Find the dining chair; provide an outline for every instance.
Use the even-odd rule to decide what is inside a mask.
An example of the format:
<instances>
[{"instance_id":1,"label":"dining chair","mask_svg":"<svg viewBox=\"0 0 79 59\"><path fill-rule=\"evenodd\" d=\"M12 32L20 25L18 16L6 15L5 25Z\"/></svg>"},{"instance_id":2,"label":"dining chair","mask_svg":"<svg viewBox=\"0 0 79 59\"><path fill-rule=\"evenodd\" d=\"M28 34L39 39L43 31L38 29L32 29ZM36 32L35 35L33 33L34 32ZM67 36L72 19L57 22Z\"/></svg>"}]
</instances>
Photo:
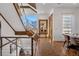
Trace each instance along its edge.
<instances>
[{"instance_id":1,"label":"dining chair","mask_svg":"<svg viewBox=\"0 0 79 59\"><path fill-rule=\"evenodd\" d=\"M64 35L65 39L63 47L64 46L66 45L67 46L71 45L70 44L70 36L66 35Z\"/></svg>"},{"instance_id":2,"label":"dining chair","mask_svg":"<svg viewBox=\"0 0 79 59\"><path fill-rule=\"evenodd\" d=\"M67 50L68 54L70 52L73 54L71 55L79 55L79 45L72 44L71 41L71 37L67 35L64 35L65 39L64 43L64 47L66 45ZM73 51L70 51L71 49ZM73 53L71 52L74 51Z\"/></svg>"}]
</instances>

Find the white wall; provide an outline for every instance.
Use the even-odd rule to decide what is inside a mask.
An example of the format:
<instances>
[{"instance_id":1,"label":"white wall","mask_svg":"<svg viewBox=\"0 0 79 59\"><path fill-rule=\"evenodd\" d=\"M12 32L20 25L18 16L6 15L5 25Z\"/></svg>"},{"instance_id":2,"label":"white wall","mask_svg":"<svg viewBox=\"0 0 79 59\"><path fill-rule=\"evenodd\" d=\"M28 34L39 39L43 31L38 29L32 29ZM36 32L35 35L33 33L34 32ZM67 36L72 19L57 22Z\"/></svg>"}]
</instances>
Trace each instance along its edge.
<instances>
[{"instance_id":1,"label":"white wall","mask_svg":"<svg viewBox=\"0 0 79 59\"><path fill-rule=\"evenodd\" d=\"M55 41L63 41L64 39L63 35L62 35L62 16L63 16L63 14L71 14L75 16L75 18L74 21L72 21L72 26L74 26L72 27L72 33L76 33L77 31L79 31L79 30L77 30L77 28L79 29L77 25L79 24L77 23L79 20L78 20L79 18L77 13L77 9L72 9L72 8L71 9L66 9L66 8L56 8L56 9L55 8L53 13L53 20L54 20L54 39ZM77 27L76 27L77 26Z\"/></svg>"},{"instance_id":2,"label":"white wall","mask_svg":"<svg viewBox=\"0 0 79 59\"><path fill-rule=\"evenodd\" d=\"M76 29L77 31L75 32L79 34L79 7L78 10L77 8L75 12L76 16Z\"/></svg>"},{"instance_id":3,"label":"white wall","mask_svg":"<svg viewBox=\"0 0 79 59\"><path fill-rule=\"evenodd\" d=\"M38 19L48 19L48 14L44 13L45 14L38 14Z\"/></svg>"},{"instance_id":4,"label":"white wall","mask_svg":"<svg viewBox=\"0 0 79 59\"><path fill-rule=\"evenodd\" d=\"M1 3L0 6L0 12L11 25L16 31L25 31L25 30L21 22L19 17L13 4L11 3Z\"/></svg>"},{"instance_id":5,"label":"white wall","mask_svg":"<svg viewBox=\"0 0 79 59\"><path fill-rule=\"evenodd\" d=\"M1 27L1 36L14 36L14 32L10 27L4 20L0 15Z\"/></svg>"}]
</instances>

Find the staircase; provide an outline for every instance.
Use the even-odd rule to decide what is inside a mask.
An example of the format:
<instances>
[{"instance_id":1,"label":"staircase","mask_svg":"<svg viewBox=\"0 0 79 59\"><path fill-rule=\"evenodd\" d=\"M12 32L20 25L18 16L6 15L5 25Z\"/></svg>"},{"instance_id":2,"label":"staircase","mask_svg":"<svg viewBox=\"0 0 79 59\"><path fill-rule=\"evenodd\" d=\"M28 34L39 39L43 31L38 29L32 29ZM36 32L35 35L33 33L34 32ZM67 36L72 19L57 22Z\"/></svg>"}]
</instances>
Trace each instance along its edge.
<instances>
[{"instance_id":1,"label":"staircase","mask_svg":"<svg viewBox=\"0 0 79 59\"><path fill-rule=\"evenodd\" d=\"M36 8L36 4L34 3L28 3L24 4L20 3L18 4L14 4L15 7L20 18L24 28L25 28L25 31L15 31L15 35L25 35L32 36L34 33L32 26L31 24L30 26L30 22L29 24L26 18L26 14L27 15L31 14L29 15L34 14L38 13L37 12ZM27 26L26 24L27 22ZM25 15L25 16L24 17L24 15ZM25 22L26 22L26 23L25 24Z\"/></svg>"},{"instance_id":2,"label":"staircase","mask_svg":"<svg viewBox=\"0 0 79 59\"><path fill-rule=\"evenodd\" d=\"M20 37L19 35L25 35L27 37L27 36L30 37L34 39L34 41L37 41L37 39L39 38L39 36L37 37L37 35L34 35L38 33L35 33L35 31L33 31L33 29L31 28L31 25L29 29L27 27L28 27L28 24L26 28L26 25L23 23L23 18L21 16L23 15L26 15L25 11L24 11L24 8L26 9L26 7L23 6L23 7L18 5L18 4L0 4L1 9L0 10L1 13L0 13L0 16L1 18L0 19L4 21L4 23L6 23L7 25L5 25L5 28L6 28L6 26L10 27L10 28L13 31L13 34L12 35L19 36ZM10 43L13 43L11 42L11 38L13 39L12 37L9 37L10 38L8 42L6 41L6 43L4 42L4 45L3 45L4 47L1 46L1 40L0 40L0 53L1 53L1 49L3 48L3 52L2 53L4 53L4 55L7 55L8 53L5 53L5 52L8 52L11 53L8 51L7 50L9 50L9 45L10 45ZM33 12L33 14L36 13L36 9L33 6L31 6L31 4L28 4L29 7L27 9L32 9L30 11ZM14 53L12 53L13 56L17 52L15 51ZM23 11L20 10L20 7L23 8ZM5 41L6 38L6 36L5 39L1 37L3 39L3 41ZM34 45L32 44L33 43L33 41L31 42L31 44ZM28 11L26 11L27 13ZM4 45L6 45L5 47ZM9 31L7 32L8 33ZM8 54L11 55L11 54ZM32 47L33 48L33 46ZM3 6L3 7L2 6ZM8 11L9 11L9 12ZM12 13L11 12L12 12ZM11 14L10 13L11 13ZM12 15L11 15L12 14ZM3 23L3 22L2 22ZM3 32L3 31L2 31ZM5 33L6 34L6 33ZM7 37L8 38L8 37ZM1 54L0 54L1 55Z\"/></svg>"}]
</instances>

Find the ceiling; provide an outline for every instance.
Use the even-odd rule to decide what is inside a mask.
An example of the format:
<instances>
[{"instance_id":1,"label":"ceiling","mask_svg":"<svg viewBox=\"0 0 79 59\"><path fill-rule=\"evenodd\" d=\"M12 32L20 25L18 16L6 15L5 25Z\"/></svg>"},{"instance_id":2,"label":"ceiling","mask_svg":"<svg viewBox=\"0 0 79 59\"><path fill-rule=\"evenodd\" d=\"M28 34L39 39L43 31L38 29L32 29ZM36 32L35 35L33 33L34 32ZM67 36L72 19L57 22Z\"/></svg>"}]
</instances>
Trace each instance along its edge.
<instances>
[{"instance_id":1,"label":"ceiling","mask_svg":"<svg viewBox=\"0 0 79 59\"><path fill-rule=\"evenodd\" d=\"M47 19L52 10L52 12L53 12L55 8L65 8L69 9L73 8L71 9L79 8L79 3L34 3L32 4L33 3L19 3L19 6L23 5L24 6L29 6L29 4L30 4L32 5L30 6L35 6L36 4L36 7L34 7L34 10L38 12L36 13L32 10L29 8L20 8L23 10L24 9L26 15L30 15L30 14L34 15L38 15L38 18L46 18Z\"/></svg>"},{"instance_id":2,"label":"ceiling","mask_svg":"<svg viewBox=\"0 0 79 59\"><path fill-rule=\"evenodd\" d=\"M37 3L36 6L38 13L39 14L48 14L53 10L51 9L58 8L79 8L79 3Z\"/></svg>"}]
</instances>

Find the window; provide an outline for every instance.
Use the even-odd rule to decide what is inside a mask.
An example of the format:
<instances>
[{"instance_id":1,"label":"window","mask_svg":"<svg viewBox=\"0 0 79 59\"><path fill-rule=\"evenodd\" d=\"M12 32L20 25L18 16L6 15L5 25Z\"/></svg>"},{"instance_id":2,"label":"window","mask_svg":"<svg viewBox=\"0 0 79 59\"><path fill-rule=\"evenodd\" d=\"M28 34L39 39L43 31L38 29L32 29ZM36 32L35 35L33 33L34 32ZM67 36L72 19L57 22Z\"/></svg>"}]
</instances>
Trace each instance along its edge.
<instances>
[{"instance_id":1,"label":"window","mask_svg":"<svg viewBox=\"0 0 79 59\"><path fill-rule=\"evenodd\" d=\"M22 18L22 20L24 24L26 27L26 28L37 29L37 23L38 17L35 15L23 15Z\"/></svg>"},{"instance_id":2,"label":"window","mask_svg":"<svg viewBox=\"0 0 79 59\"><path fill-rule=\"evenodd\" d=\"M26 17L27 21L28 20L29 25L30 25L34 28L36 29L37 27L37 21L38 19L36 15L29 15L27 16Z\"/></svg>"},{"instance_id":3,"label":"window","mask_svg":"<svg viewBox=\"0 0 79 59\"><path fill-rule=\"evenodd\" d=\"M63 34L71 34L72 29L72 25L73 15L63 15Z\"/></svg>"}]
</instances>

